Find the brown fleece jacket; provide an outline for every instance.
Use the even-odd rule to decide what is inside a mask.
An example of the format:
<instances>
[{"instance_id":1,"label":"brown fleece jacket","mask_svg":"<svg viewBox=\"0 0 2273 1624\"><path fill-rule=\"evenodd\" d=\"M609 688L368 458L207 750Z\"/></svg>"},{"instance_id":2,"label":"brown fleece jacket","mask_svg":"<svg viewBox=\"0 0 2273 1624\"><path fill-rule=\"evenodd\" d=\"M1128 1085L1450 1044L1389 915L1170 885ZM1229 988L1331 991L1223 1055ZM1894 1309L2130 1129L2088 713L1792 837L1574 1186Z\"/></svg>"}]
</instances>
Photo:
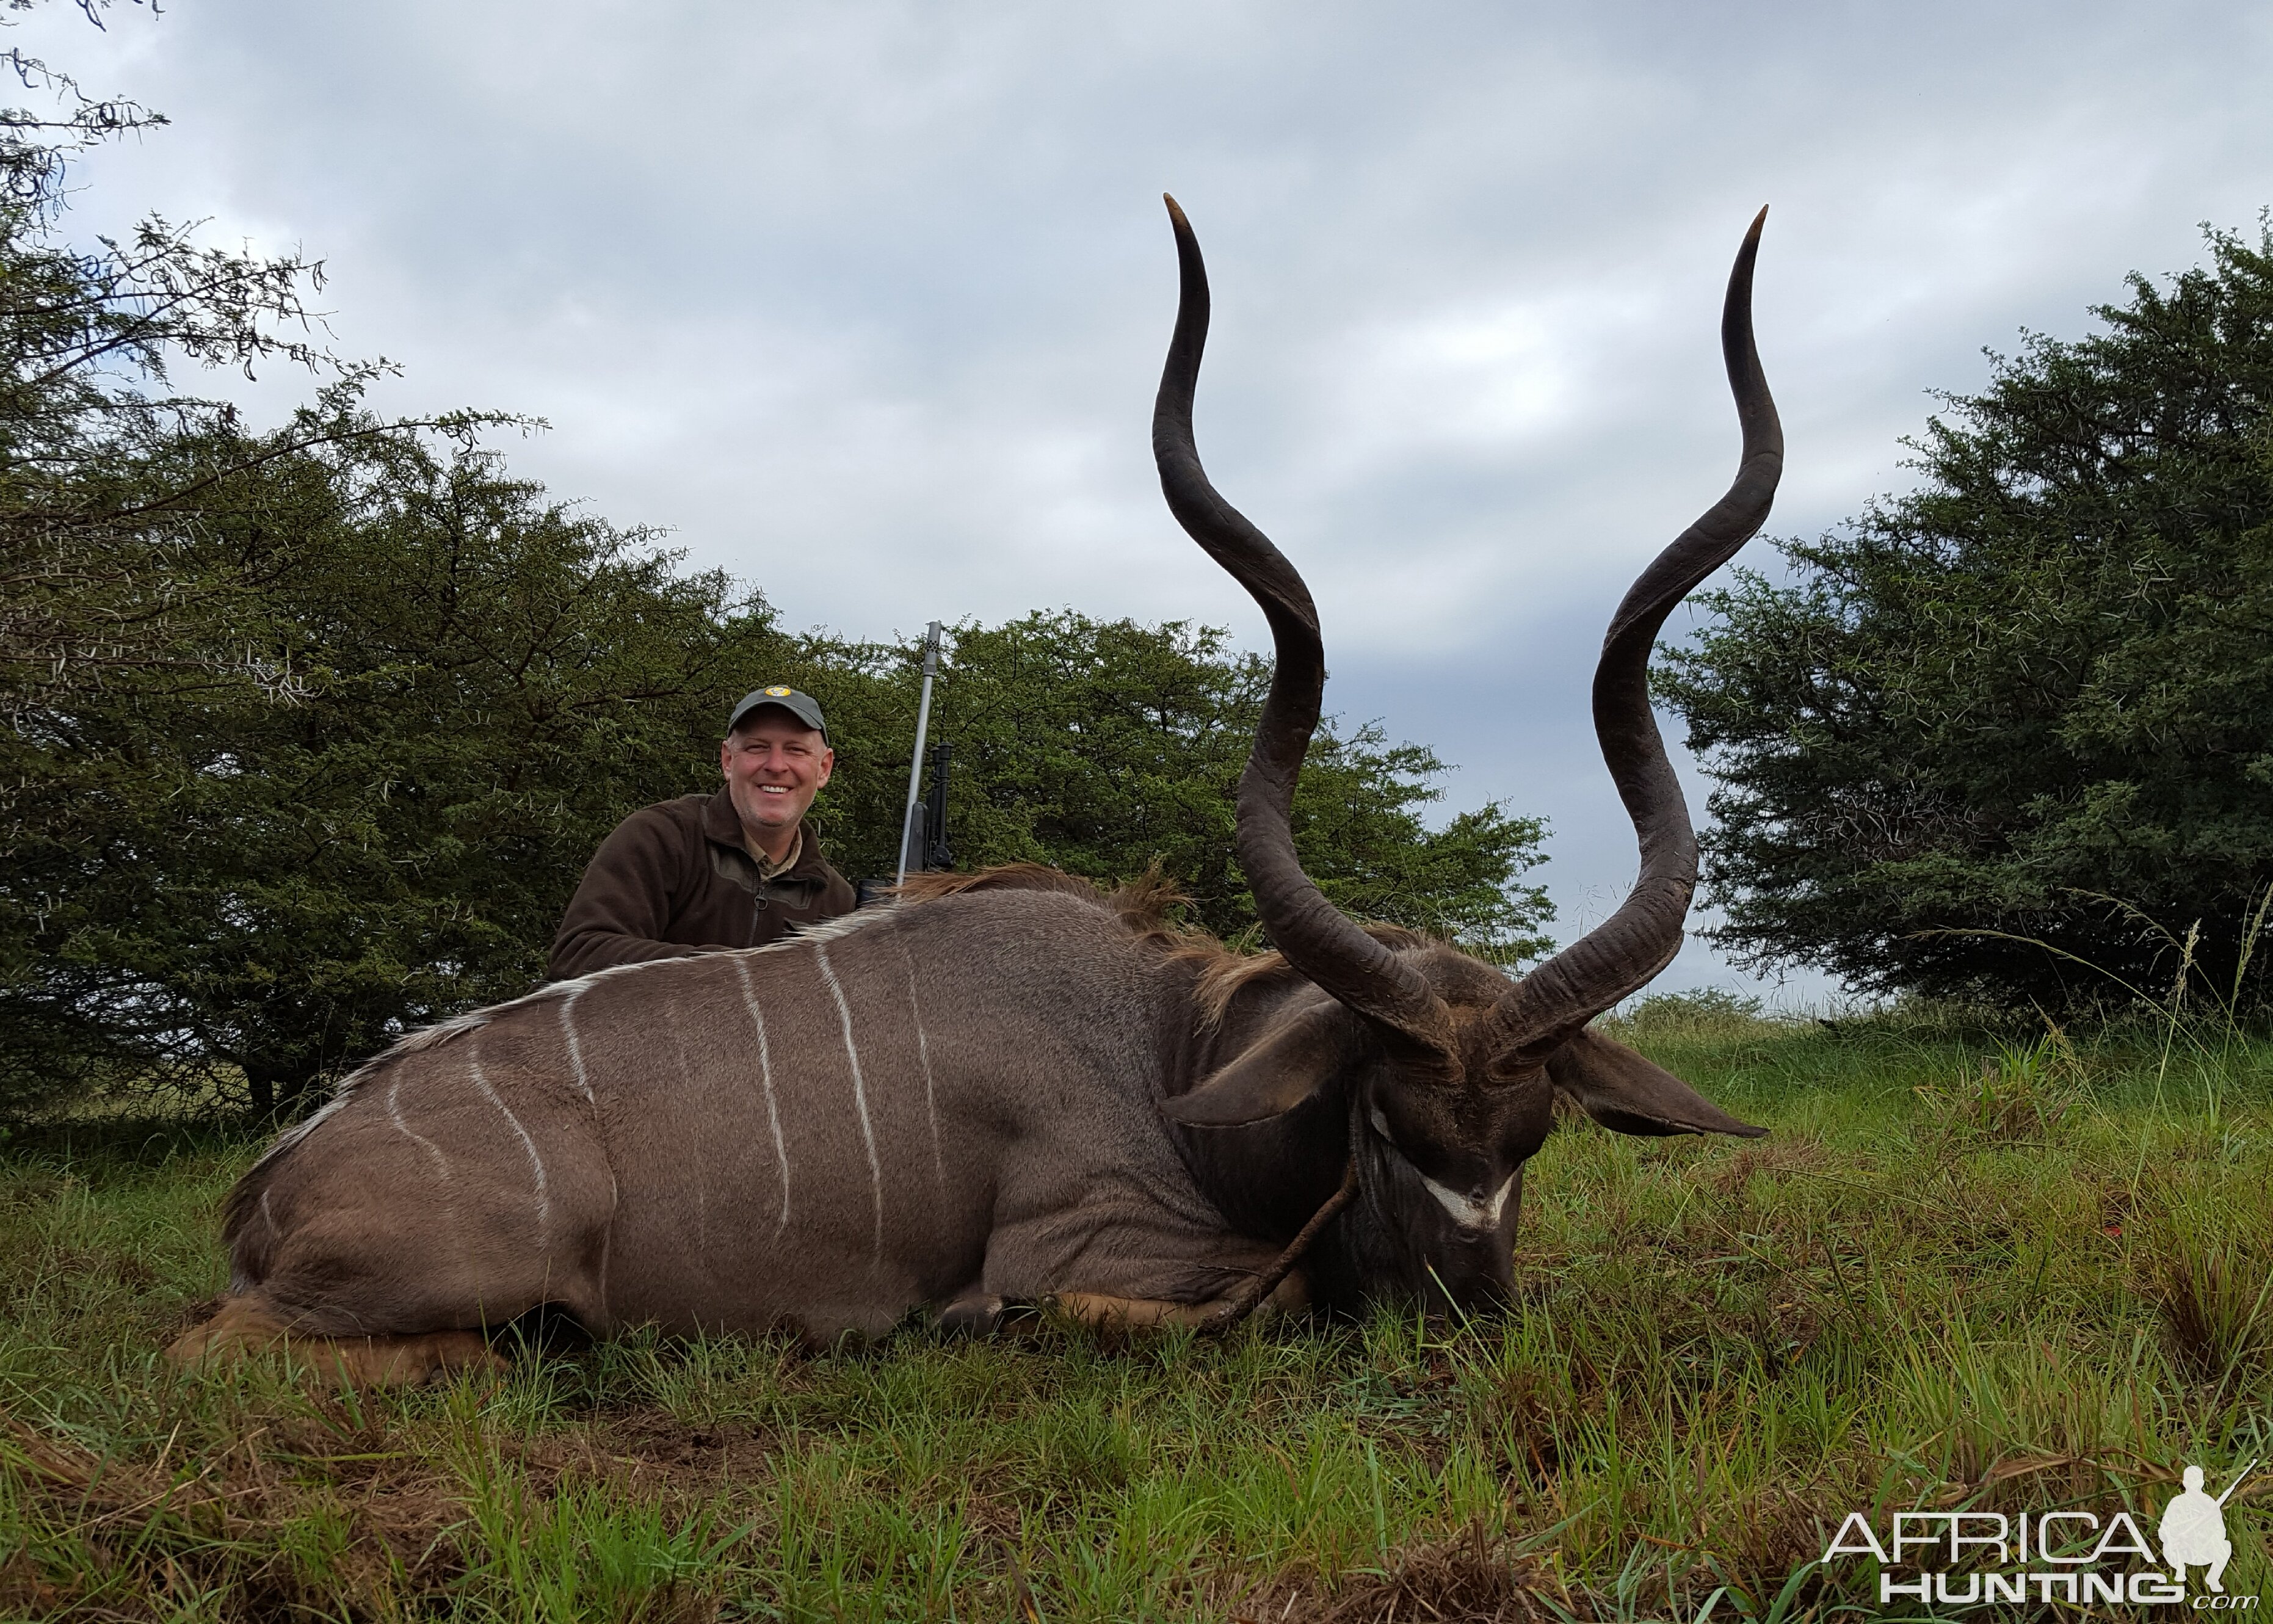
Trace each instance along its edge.
<instances>
[{"instance_id":1,"label":"brown fleece jacket","mask_svg":"<svg viewBox=\"0 0 2273 1624\"><path fill-rule=\"evenodd\" d=\"M767 881L742 843L742 829L726 788L709 795L693 794L643 808L621 823L599 846L572 898L552 947L547 974L555 981L578 977L611 966L765 944L779 939L792 928L842 915L855 907L855 891L827 861L810 824L800 826L800 851L791 868Z\"/></svg>"}]
</instances>

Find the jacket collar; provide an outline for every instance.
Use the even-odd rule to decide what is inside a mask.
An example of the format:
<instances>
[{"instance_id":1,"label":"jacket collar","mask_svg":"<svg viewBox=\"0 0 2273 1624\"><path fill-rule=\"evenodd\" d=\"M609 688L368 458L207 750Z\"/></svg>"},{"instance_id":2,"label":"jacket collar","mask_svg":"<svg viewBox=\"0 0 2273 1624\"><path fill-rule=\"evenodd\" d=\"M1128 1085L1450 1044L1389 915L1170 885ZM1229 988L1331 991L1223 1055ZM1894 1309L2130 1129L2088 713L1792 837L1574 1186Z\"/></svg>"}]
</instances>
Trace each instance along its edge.
<instances>
[{"instance_id":1,"label":"jacket collar","mask_svg":"<svg viewBox=\"0 0 2273 1624\"><path fill-rule=\"evenodd\" d=\"M728 788L722 785L704 807L703 825L706 838L746 858L749 855L744 843L742 828ZM800 847L795 863L776 876L776 880L824 879L826 865L820 842L808 819L799 822Z\"/></svg>"}]
</instances>

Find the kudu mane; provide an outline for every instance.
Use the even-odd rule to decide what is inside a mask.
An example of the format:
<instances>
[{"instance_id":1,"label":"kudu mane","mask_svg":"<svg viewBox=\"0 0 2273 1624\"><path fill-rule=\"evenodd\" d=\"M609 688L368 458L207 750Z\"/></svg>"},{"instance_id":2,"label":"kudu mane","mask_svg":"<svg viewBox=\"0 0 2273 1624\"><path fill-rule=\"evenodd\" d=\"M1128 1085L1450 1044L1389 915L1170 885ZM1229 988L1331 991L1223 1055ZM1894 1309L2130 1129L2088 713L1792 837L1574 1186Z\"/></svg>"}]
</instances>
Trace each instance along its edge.
<instances>
[{"instance_id":1,"label":"kudu mane","mask_svg":"<svg viewBox=\"0 0 2273 1624\"><path fill-rule=\"evenodd\" d=\"M912 904L980 890L1029 890L1058 892L1094 903L1113 915L1142 942L1197 968L1193 999L1204 1027L1221 1026L1236 995L1250 986L1275 985L1304 978L1276 949L1247 952L1233 948L1204 929L1177 921L1174 913L1189 900L1180 885L1156 868L1107 890L1091 881L1033 862L997 865L971 874L926 874L911 876L897 890L898 897ZM1433 939L1402 925L1377 921L1362 924L1363 933L1393 951L1429 946Z\"/></svg>"}]
</instances>

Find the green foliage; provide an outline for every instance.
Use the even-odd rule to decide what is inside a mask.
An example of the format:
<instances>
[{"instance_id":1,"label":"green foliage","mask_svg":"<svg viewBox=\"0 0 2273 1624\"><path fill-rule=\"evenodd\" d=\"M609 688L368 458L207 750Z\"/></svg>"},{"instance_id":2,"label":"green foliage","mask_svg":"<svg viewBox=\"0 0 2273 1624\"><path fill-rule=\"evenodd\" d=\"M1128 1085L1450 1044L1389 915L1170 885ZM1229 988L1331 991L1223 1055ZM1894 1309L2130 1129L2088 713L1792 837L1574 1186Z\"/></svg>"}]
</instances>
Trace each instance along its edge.
<instances>
[{"instance_id":1,"label":"green foliage","mask_svg":"<svg viewBox=\"0 0 2273 1624\"><path fill-rule=\"evenodd\" d=\"M229 688L154 704L146 690L111 683L79 696L64 727L17 736L26 832L0 894L19 970L0 996L0 1029L14 1032L19 1110L42 1079L114 1072L244 1084L257 1108L282 1104L409 1026L523 991L539 977L551 932L591 849L627 811L713 784L712 741L733 696L784 675L814 692L829 711L839 764L815 816L844 868L888 876L899 823L916 682L897 653L779 635L768 606L716 575L683 575L640 538L563 508L479 455L379 435L267 462L210 532L248 559L274 546L237 625L293 682L289 703ZM1200 922L1229 935L1253 932L1253 906L1234 864L1231 801L1266 674L1257 660L1223 652L1219 634L1054 616L960 631L934 714L959 756L951 822L962 866L1032 859L1110 882L1158 867L1190 888ZM1453 935L1503 957L1541 951L1542 894L1512 883L1535 858L1540 826L1490 806L1431 832L1418 818L1443 768L1427 750L1322 730L1297 809L1304 858L1347 907Z\"/></svg>"},{"instance_id":2,"label":"green foliage","mask_svg":"<svg viewBox=\"0 0 2273 1624\"><path fill-rule=\"evenodd\" d=\"M1701 988L1676 992L1651 994L1639 998L1610 1018L1609 1024L1625 1034L1659 1039L1683 1034L1722 1034L1748 1031L1767 1023L1762 998L1719 988Z\"/></svg>"},{"instance_id":3,"label":"green foliage","mask_svg":"<svg viewBox=\"0 0 2273 1624\"><path fill-rule=\"evenodd\" d=\"M701 754L729 692L765 679L785 647L762 603L716 576L681 576L642 537L567 511L470 447L473 432L502 418L464 415L427 425L377 420L356 404L370 367L336 362L304 341L318 266L199 248L186 230L152 218L125 244L73 244L60 235L67 157L87 144L163 121L131 104L91 102L66 77L17 56L24 83L56 93L59 115L0 114L0 817L11 858L0 878L0 1115L17 1115L112 1080L224 1082L266 1109L413 1023L527 989L585 857L631 807L702 785ZM248 433L228 406L176 393L166 369L184 358L204 366L287 360L337 374L319 402L274 433Z\"/></svg>"},{"instance_id":4,"label":"green foliage","mask_svg":"<svg viewBox=\"0 0 2273 1624\"><path fill-rule=\"evenodd\" d=\"M321 285L321 267L296 254L269 259L197 245L189 229L151 215L124 242L69 243L58 232L71 154L165 121L131 102L88 99L69 77L14 50L0 56L26 87L49 92L59 104L53 117L22 109L0 109L0 713L18 726L90 688L123 682L204 690L224 683L272 689L281 678L226 633L246 581L243 560L206 545L200 523L205 500L249 467L289 448L288 440L251 440L236 432L234 410L168 387L169 359L244 370L274 360L336 373L352 383L380 369L341 361L311 343L308 295ZM356 432L386 432L366 421Z\"/></svg>"},{"instance_id":5,"label":"green foliage","mask_svg":"<svg viewBox=\"0 0 2273 1624\"><path fill-rule=\"evenodd\" d=\"M1189 892L1198 922L1228 939L1253 934L1255 909L1236 861L1234 803L1270 676L1264 660L1227 650L1223 631L1174 621L1154 628L1061 612L1033 613L995 628L967 624L952 632L935 700L933 735L955 749L949 822L958 868L1032 860L1109 882L1158 868ZM1294 811L1298 849L1309 872L1339 905L1360 918L1392 921L1450 937L1507 963L1541 955L1550 946L1538 929L1550 914L1543 891L1517 882L1537 861L1543 825L1491 803L1431 831L1421 818L1447 767L1425 747L1389 744L1377 725L1342 733L1330 718L1312 743ZM812 675L825 694L847 784L833 784L825 799L849 837L842 848L867 872L889 873L897 837L917 692L912 650L868 648L844 651L875 686L859 695L845 673Z\"/></svg>"},{"instance_id":6,"label":"green foliage","mask_svg":"<svg viewBox=\"0 0 2273 1624\"><path fill-rule=\"evenodd\" d=\"M267 462L204 514L209 543L257 564L258 590L240 601L231 630L292 682L286 702L229 686L154 698L142 685L104 684L17 737L27 816L15 868L0 889L23 969L0 997L0 1022L79 1041L81 1053L241 1073L258 1108L287 1102L316 1078L365 1056L406 1026L524 991L540 975L552 929L589 853L627 809L705 784L703 754L729 694L769 678L784 646L761 601L736 596L722 575L683 575L641 538L564 508L476 452L445 454L407 436L334 434L326 447Z\"/></svg>"},{"instance_id":7,"label":"green foliage","mask_svg":"<svg viewBox=\"0 0 2273 1624\"><path fill-rule=\"evenodd\" d=\"M2245 960L2250 916L2273 876L2273 244L2212 234L2209 262L2158 287L2134 275L2129 304L2097 309L2105 331L2076 342L2033 336L1979 396L1954 397L1916 446L1923 484L1814 543L1784 543L1789 583L1751 574L1699 600L1720 617L1689 650L1667 657L1659 682L1718 778L1707 892L1726 914L1716 939L1752 963L1821 965L1864 987L2056 1006L2165 995L2181 975L2232 1003L2262 1006L2273 982Z\"/></svg>"},{"instance_id":8,"label":"green foliage","mask_svg":"<svg viewBox=\"0 0 2273 1624\"><path fill-rule=\"evenodd\" d=\"M319 267L295 255L268 259L197 246L188 230L153 216L124 243L69 244L57 232L71 153L163 120L132 103L90 100L66 76L12 51L5 58L25 86L53 94L56 113L0 112L0 838L11 857L0 877L0 1111L73 1090L108 1067L134 1066L181 1040L132 977L101 976L59 1000L51 981L78 974L57 959L62 916L86 910L77 883L94 868L154 895L169 889L172 837L158 809L188 786L126 743L121 728L162 734L205 710L291 699L298 679L264 632L255 605L282 549L216 534L214 511L242 500L243 482L337 440L405 432L331 410L265 439L244 435L228 406L174 393L166 383L169 357L244 368L274 359L334 371L347 391L373 369L337 363L305 341Z\"/></svg>"}]
</instances>

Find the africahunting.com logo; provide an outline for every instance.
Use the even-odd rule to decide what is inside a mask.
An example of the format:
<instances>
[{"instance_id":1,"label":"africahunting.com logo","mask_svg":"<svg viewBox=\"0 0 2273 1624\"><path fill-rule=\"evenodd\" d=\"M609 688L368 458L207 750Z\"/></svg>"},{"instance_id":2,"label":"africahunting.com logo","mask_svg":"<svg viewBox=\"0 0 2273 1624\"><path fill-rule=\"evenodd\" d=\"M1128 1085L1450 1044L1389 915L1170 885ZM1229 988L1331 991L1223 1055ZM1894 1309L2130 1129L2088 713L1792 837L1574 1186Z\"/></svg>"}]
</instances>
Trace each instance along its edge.
<instances>
[{"instance_id":1,"label":"africahunting.com logo","mask_svg":"<svg viewBox=\"0 0 2273 1624\"><path fill-rule=\"evenodd\" d=\"M2164 1506L2151 1541L2131 1514L2058 1509L2012 1515L1977 1511L1894 1512L1883 1539L1864 1513L1849 1513L1825 1549L1823 1564L1869 1558L1879 1563L1879 1598L1881 1605L1903 1601L1947 1606L2023 1603L2178 1605L2200 1612L2245 1612L2257 1608L2259 1596L2228 1594L2222 1581L2233 1548L2224 1521L2226 1501L2259 1463L2253 1460L2214 1498L2206 1490L2203 1469L2188 1464L2182 1474L2182 1489Z\"/></svg>"}]
</instances>

